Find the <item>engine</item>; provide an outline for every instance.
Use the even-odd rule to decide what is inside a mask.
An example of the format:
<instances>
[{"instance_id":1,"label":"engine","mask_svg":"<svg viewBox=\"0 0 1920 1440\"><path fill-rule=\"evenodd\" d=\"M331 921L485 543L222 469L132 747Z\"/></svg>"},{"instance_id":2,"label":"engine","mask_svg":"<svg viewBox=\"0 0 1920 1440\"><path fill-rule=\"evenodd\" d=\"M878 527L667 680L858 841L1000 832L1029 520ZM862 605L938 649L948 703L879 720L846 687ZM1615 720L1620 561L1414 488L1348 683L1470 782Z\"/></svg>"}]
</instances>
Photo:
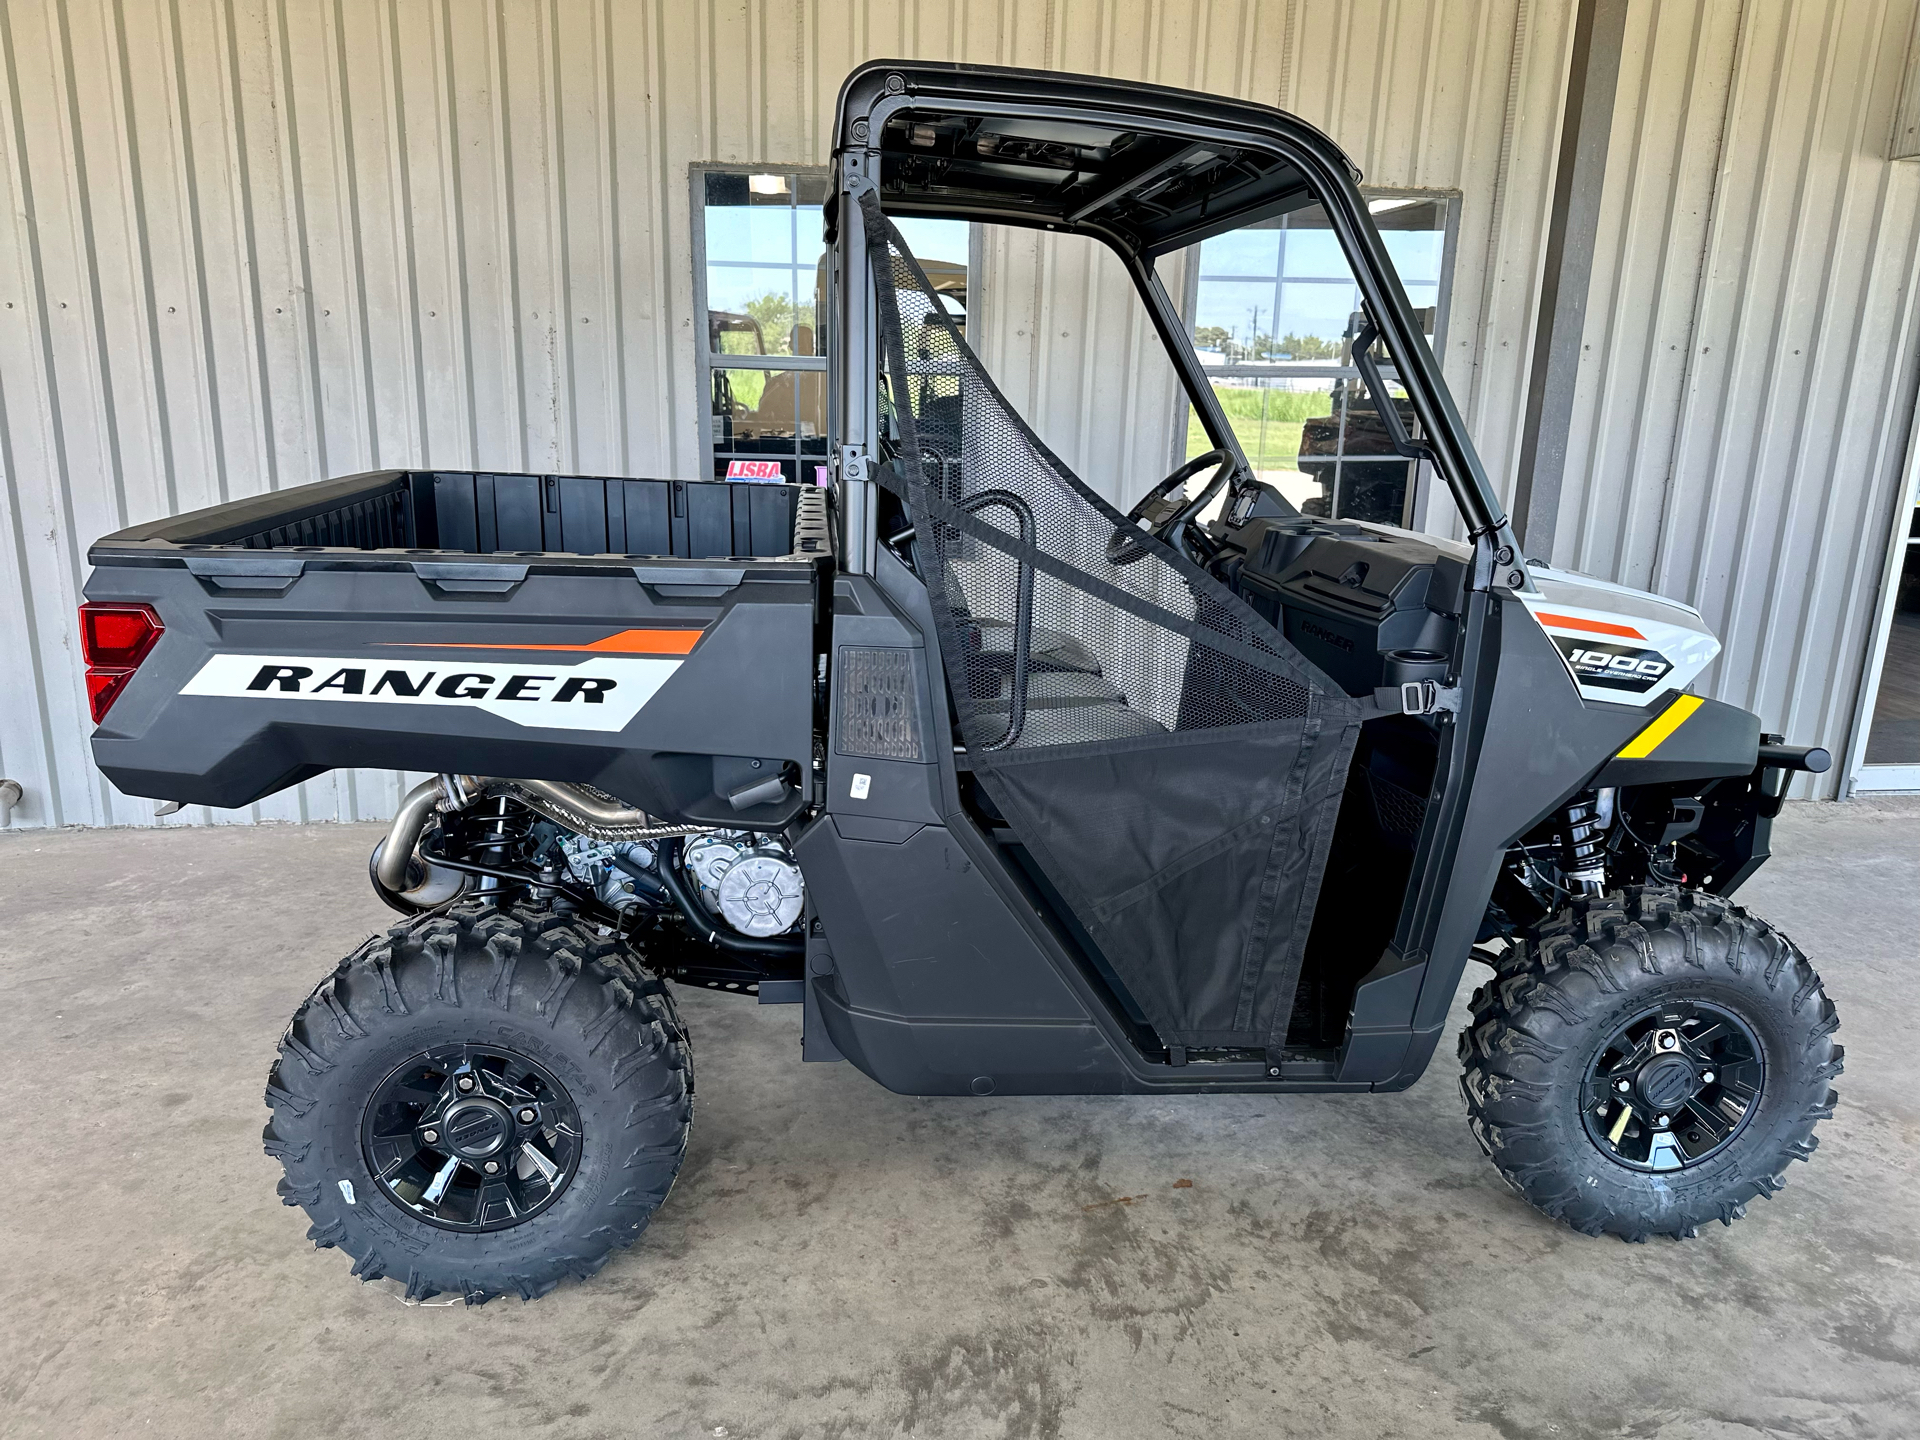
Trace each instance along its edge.
<instances>
[{"instance_id":1,"label":"engine","mask_svg":"<svg viewBox=\"0 0 1920 1440\"><path fill-rule=\"evenodd\" d=\"M743 935L766 937L785 933L797 925L804 905L804 887L800 872L783 838L740 831L716 831L690 839L685 849L684 866L698 883L700 897L712 913Z\"/></svg>"},{"instance_id":2,"label":"engine","mask_svg":"<svg viewBox=\"0 0 1920 1440\"><path fill-rule=\"evenodd\" d=\"M578 834L570 834L559 844L574 878L580 883L591 888L601 903L617 911L624 912L644 903L632 876L614 863L616 856L648 872L655 868L658 857L656 847L650 842L609 842Z\"/></svg>"},{"instance_id":3,"label":"engine","mask_svg":"<svg viewBox=\"0 0 1920 1440\"><path fill-rule=\"evenodd\" d=\"M687 838L679 861L709 914L740 935L762 938L790 933L799 924L805 901L804 881L788 846L779 835L718 829ZM647 841L607 842L574 833L561 844L574 879L591 888L602 903L619 912L656 904L644 879L638 879L630 872L656 873L669 849Z\"/></svg>"}]
</instances>

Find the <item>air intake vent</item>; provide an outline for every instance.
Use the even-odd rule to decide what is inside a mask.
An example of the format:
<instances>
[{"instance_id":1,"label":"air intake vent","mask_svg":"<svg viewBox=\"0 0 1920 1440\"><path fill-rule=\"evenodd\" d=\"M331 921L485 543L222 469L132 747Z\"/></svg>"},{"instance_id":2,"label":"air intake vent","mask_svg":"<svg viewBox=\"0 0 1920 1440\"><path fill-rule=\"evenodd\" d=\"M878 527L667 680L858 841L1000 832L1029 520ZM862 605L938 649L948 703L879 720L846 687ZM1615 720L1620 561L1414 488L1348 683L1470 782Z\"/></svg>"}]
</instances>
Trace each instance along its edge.
<instances>
[{"instance_id":1,"label":"air intake vent","mask_svg":"<svg viewBox=\"0 0 1920 1440\"><path fill-rule=\"evenodd\" d=\"M848 756L916 762L924 761L917 683L911 648L841 648L837 678L839 702L838 752Z\"/></svg>"}]
</instances>

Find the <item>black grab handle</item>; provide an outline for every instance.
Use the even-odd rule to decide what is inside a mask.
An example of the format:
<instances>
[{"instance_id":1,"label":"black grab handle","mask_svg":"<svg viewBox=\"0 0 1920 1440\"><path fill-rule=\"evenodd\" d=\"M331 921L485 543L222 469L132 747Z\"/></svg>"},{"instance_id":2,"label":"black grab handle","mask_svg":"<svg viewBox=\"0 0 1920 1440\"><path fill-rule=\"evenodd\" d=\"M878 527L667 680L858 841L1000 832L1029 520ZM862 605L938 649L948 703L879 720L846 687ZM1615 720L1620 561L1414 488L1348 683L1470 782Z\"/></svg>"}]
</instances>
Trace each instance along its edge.
<instances>
[{"instance_id":1,"label":"black grab handle","mask_svg":"<svg viewBox=\"0 0 1920 1440\"><path fill-rule=\"evenodd\" d=\"M1765 743L1758 748L1758 767L1819 774L1828 771L1833 763L1830 752L1823 747L1793 746L1777 743Z\"/></svg>"},{"instance_id":2,"label":"black grab handle","mask_svg":"<svg viewBox=\"0 0 1920 1440\"><path fill-rule=\"evenodd\" d=\"M1017 561L1016 608L1013 641L1013 662L1008 726L1001 736L979 748L989 752L1012 747L1021 736L1027 716L1034 580L1034 568L1023 558ZM970 514L998 506L1013 512L1019 527L1021 544L1030 552L1036 544L1036 528L1032 509L1023 497L1003 489L990 489L960 501L958 508Z\"/></svg>"}]
</instances>

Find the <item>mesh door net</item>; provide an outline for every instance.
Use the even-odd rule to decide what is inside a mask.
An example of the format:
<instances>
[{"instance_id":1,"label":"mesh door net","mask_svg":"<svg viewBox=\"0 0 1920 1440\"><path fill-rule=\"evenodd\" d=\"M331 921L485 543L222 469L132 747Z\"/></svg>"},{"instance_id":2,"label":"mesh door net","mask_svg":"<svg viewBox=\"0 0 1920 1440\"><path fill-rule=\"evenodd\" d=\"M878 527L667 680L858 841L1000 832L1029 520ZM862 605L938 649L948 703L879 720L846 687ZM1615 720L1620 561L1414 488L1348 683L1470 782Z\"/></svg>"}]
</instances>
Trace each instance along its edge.
<instances>
[{"instance_id":1,"label":"mesh door net","mask_svg":"<svg viewBox=\"0 0 1920 1440\"><path fill-rule=\"evenodd\" d=\"M1183 556L1143 535L1054 456L1000 394L901 238L869 193L862 201L877 283L884 394L894 451L880 477L909 507L969 766L1168 1045L1280 1047L1362 710L1244 603Z\"/></svg>"}]
</instances>

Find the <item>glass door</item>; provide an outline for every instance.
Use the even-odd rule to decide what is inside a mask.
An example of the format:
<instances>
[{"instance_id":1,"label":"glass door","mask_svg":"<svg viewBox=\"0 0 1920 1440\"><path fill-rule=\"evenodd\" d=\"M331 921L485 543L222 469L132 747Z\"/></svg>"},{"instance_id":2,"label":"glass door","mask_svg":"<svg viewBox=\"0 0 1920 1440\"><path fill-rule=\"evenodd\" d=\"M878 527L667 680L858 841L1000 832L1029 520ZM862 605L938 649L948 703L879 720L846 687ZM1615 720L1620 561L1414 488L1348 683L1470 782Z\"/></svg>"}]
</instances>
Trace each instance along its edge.
<instances>
[{"instance_id":1,"label":"glass door","mask_svg":"<svg viewBox=\"0 0 1920 1440\"><path fill-rule=\"evenodd\" d=\"M1895 589L1877 692L1870 721L1863 766L1855 778L1855 790L1920 790L1920 503L1910 512L1893 579Z\"/></svg>"}]
</instances>

